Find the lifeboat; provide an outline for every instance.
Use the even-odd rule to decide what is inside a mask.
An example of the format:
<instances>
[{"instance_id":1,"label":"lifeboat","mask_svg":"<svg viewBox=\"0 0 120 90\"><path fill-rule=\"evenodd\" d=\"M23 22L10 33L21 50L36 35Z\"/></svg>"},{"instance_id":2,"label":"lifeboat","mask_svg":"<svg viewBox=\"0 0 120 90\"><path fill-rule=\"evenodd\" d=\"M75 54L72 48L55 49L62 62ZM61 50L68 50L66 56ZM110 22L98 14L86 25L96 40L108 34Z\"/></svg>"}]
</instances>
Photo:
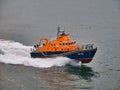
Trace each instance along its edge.
<instances>
[{"instance_id":1,"label":"lifeboat","mask_svg":"<svg viewBox=\"0 0 120 90\"><path fill-rule=\"evenodd\" d=\"M57 30L58 30L56 39L54 40L48 40L48 38L41 38L38 43L39 44L34 45L34 47L32 49L30 54L32 58L49 58L61 56L63 57L67 57L77 62L81 61L81 63L87 63L91 62L97 50L97 47L93 47L93 44L82 45L78 45L76 44L76 40L71 39L69 34L68 34L64 31L59 28L61 27L58 27Z\"/></svg>"}]
</instances>

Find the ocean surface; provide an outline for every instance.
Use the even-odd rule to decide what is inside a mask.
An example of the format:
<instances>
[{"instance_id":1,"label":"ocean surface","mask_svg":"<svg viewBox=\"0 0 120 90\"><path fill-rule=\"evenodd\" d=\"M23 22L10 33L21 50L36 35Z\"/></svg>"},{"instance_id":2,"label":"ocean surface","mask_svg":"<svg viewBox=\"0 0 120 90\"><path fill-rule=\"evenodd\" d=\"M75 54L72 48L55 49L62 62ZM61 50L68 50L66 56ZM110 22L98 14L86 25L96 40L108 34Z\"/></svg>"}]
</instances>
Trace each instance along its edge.
<instances>
[{"instance_id":1,"label":"ocean surface","mask_svg":"<svg viewBox=\"0 0 120 90\"><path fill-rule=\"evenodd\" d=\"M120 0L0 0L0 90L120 90ZM38 58L34 59L30 57L30 48L39 41L39 38L44 37L51 39L55 38L58 25L64 30L71 35L71 38L76 39L78 44L87 44L91 43L98 47L98 50L92 62L85 64L78 63L73 63L70 59L62 57L42 59Z\"/></svg>"}]
</instances>

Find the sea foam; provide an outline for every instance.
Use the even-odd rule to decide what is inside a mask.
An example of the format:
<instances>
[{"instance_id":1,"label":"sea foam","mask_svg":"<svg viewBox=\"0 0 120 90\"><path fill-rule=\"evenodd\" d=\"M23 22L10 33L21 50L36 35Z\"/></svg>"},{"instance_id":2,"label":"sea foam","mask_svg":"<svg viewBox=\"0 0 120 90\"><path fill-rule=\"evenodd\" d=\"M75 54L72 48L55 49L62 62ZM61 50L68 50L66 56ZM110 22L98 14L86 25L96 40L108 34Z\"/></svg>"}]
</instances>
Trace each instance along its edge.
<instances>
[{"instance_id":1,"label":"sea foam","mask_svg":"<svg viewBox=\"0 0 120 90\"><path fill-rule=\"evenodd\" d=\"M4 54L0 54L0 62L7 64L19 64L27 66L30 66L42 68L47 68L55 66L63 66L67 64L71 61L69 58L64 57L48 58L43 59L39 58L31 58L30 55L30 48L32 48L32 46L26 46L21 43L9 40L1 40L0 38L0 49L3 53L4 51Z\"/></svg>"}]
</instances>

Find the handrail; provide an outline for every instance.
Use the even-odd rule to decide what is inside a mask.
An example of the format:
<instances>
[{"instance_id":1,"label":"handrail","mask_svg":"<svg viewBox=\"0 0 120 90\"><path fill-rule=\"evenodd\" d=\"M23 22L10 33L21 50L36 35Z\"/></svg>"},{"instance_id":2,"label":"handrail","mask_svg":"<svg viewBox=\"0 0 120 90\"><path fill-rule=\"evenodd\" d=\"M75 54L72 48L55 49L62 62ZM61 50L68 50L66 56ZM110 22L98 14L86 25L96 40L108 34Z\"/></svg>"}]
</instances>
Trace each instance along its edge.
<instances>
[{"instance_id":1,"label":"handrail","mask_svg":"<svg viewBox=\"0 0 120 90\"><path fill-rule=\"evenodd\" d=\"M47 42L45 44L49 43L48 42L48 38L41 38L39 42L39 45L41 45L42 40L45 40Z\"/></svg>"}]
</instances>

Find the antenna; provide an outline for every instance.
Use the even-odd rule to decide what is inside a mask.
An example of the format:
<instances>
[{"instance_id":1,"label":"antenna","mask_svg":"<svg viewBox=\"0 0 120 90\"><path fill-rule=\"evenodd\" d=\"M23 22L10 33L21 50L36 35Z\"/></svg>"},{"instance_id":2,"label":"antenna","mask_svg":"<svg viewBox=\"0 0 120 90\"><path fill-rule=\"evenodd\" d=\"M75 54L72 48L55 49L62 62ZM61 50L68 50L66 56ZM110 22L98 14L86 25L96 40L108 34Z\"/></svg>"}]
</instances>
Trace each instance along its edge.
<instances>
[{"instance_id":1,"label":"antenna","mask_svg":"<svg viewBox=\"0 0 120 90\"><path fill-rule=\"evenodd\" d=\"M59 27L58 25L57 30L60 31L60 26Z\"/></svg>"}]
</instances>

